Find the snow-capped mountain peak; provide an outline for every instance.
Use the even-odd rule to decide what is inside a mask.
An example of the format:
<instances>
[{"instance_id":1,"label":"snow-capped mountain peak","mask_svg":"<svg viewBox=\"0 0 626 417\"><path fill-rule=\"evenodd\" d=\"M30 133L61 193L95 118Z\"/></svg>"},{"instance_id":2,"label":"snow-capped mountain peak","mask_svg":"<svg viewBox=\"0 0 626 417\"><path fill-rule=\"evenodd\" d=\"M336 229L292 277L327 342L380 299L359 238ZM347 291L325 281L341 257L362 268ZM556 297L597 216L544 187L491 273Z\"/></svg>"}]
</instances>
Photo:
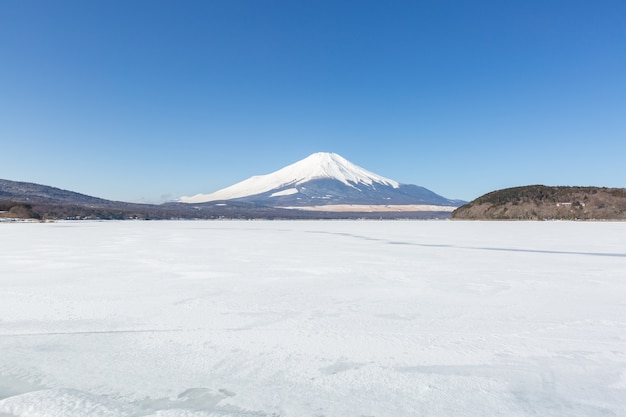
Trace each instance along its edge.
<instances>
[{"instance_id":1,"label":"snow-capped mountain peak","mask_svg":"<svg viewBox=\"0 0 626 417\"><path fill-rule=\"evenodd\" d=\"M180 202L197 203L219 200L228 200L266 193L273 190L277 190L278 195L286 195L297 192L295 186L314 180L328 179L338 181L350 187L356 188L355 186L361 184L370 186L378 184L394 188L398 188L401 184L390 179L380 176L354 164L336 153L318 152L270 174L251 177L239 183L210 194L199 194L189 197L181 197ZM285 188L291 186L294 188Z\"/></svg>"},{"instance_id":2,"label":"snow-capped mountain peak","mask_svg":"<svg viewBox=\"0 0 626 417\"><path fill-rule=\"evenodd\" d=\"M296 178L295 185L308 181L316 179L335 179L347 185L358 184L369 184L378 183L391 186L396 188L400 185L396 181L380 176L354 164L336 153L320 152L311 155L304 159L286 167L267 176L275 175L275 179L282 178L284 184Z\"/></svg>"}]
</instances>

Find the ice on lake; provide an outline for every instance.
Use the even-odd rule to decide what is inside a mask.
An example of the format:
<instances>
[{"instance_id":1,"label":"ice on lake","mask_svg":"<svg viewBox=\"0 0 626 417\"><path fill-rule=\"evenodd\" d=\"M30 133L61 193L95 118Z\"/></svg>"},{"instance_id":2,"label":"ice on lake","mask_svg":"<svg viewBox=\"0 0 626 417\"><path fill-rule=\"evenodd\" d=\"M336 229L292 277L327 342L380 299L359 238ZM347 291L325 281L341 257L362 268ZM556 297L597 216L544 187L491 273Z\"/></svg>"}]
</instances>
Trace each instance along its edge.
<instances>
[{"instance_id":1,"label":"ice on lake","mask_svg":"<svg viewBox=\"0 0 626 417\"><path fill-rule=\"evenodd\" d=\"M188 222L63 222L44 224L0 224L0 416L322 417L487 416L626 416L626 223L541 222L361 221L242 221Z\"/></svg>"}]
</instances>

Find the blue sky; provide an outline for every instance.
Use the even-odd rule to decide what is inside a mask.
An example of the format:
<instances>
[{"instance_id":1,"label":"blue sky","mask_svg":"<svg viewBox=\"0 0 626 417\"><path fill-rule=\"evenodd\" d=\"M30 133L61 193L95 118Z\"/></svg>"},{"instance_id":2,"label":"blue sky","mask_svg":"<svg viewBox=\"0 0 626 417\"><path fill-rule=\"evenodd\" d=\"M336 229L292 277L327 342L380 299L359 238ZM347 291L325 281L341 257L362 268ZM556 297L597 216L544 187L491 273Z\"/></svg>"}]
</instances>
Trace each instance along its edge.
<instances>
[{"instance_id":1,"label":"blue sky","mask_svg":"<svg viewBox=\"0 0 626 417\"><path fill-rule=\"evenodd\" d=\"M157 202L185 195L212 192L253 175L266 174L318 151L333 151L376 173L404 183L419 184L447 197L470 200L494 189L530 184L626 187L626 5L623 0L581 1L325 1L321 0L123 1L67 1L5 0L0 3L0 178L41 183L114 200Z\"/></svg>"}]
</instances>

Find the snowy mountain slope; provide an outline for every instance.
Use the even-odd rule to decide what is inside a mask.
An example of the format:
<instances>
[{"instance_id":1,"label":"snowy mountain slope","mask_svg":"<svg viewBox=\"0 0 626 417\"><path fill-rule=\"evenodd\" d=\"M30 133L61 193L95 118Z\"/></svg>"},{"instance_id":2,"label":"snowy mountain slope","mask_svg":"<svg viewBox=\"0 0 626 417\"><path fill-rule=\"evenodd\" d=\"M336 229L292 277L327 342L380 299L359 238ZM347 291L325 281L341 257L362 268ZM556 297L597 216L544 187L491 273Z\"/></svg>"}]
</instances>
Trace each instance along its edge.
<instances>
[{"instance_id":1,"label":"snowy mountain slope","mask_svg":"<svg viewBox=\"0 0 626 417\"><path fill-rule=\"evenodd\" d=\"M265 175L255 176L211 194L198 194L194 196L180 198L184 202L195 203L218 200L228 200L260 194L275 190L280 190L277 195L284 195L293 194L297 192L295 187L309 181L320 179L333 179L353 188L355 184L363 184L372 185L377 183L387 185L395 188L399 188L399 183L375 174L354 164L337 154L333 153L318 152L311 155L306 158L272 173Z\"/></svg>"},{"instance_id":2,"label":"snowy mountain slope","mask_svg":"<svg viewBox=\"0 0 626 417\"><path fill-rule=\"evenodd\" d=\"M319 152L311 155L304 159L267 175L256 176L210 194L198 194L193 196L180 198L180 202L197 203L220 200L236 200L276 206L296 206L342 204L426 204L459 206L462 202L440 196L425 188L414 185L402 184L369 171L334 153Z\"/></svg>"}]
</instances>

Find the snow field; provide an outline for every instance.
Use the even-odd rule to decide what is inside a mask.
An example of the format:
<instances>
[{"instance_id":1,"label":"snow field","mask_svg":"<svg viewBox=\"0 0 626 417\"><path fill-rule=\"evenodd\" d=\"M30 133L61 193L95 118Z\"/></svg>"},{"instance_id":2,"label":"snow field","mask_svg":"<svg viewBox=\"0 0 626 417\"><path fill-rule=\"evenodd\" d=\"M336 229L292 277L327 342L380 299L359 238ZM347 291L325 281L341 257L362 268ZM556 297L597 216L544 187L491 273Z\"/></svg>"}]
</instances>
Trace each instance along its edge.
<instances>
[{"instance_id":1,"label":"snow field","mask_svg":"<svg viewBox=\"0 0 626 417\"><path fill-rule=\"evenodd\" d=\"M261 222L188 222L62 222L47 224L1 224L0 233L5 246L0 255L0 416L278 416L282 417L421 416L626 416L626 223L520 222L361 222L357 221Z\"/></svg>"}]
</instances>

